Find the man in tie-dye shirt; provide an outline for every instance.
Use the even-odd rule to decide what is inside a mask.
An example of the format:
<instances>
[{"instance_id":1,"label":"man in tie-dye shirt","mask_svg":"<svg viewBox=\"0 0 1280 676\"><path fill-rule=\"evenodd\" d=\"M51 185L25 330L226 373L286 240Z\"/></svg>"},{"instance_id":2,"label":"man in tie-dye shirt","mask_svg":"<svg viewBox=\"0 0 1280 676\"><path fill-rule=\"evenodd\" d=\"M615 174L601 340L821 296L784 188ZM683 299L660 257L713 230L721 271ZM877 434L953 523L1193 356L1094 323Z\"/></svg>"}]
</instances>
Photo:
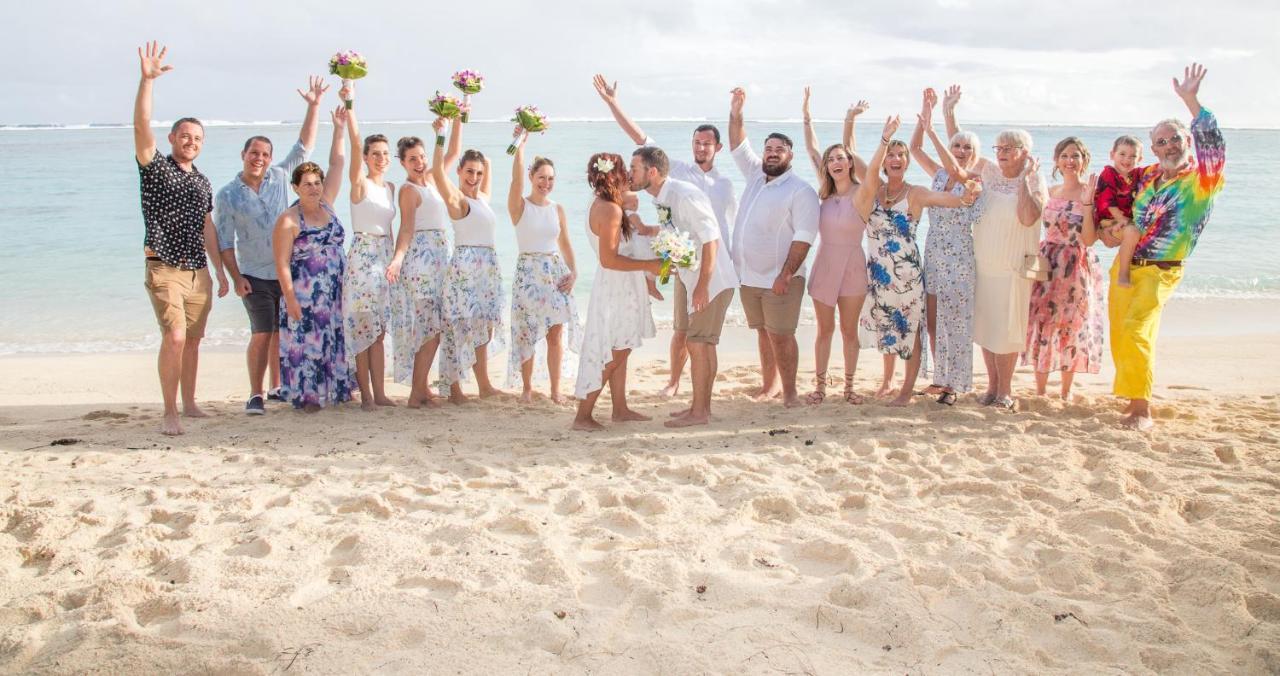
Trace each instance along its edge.
<instances>
[{"instance_id":1,"label":"man in tie-dye shirt","mask_svg":"<svg viewBox=\"0 0 1280 676\"><path fill-rule=\"evenodd\" d=\"M1154 352L1162 308L1182 279L1184 261L1189 257L1211 214L1213 203L1224 184L1225 144L1215 116L1199 104L1198 89L1206 71L1199 63L1186 68L1183 81L1174 80L1174 89L1192 114L1190 130L1178 119L1161 120L1151 131L1151 147L1159 163L1146 168L1137 185L1133 210L1135 223L1142 234L1133 257L1130 287L1121 287L1117 282L1118 267L1112 266L1109 306L1112 357L1116 367L1115 395L1131 400L1122 424L1138 430L1148 430L1154 425L1149 403L1154 383Z\"/></svg>"}]
</instances>

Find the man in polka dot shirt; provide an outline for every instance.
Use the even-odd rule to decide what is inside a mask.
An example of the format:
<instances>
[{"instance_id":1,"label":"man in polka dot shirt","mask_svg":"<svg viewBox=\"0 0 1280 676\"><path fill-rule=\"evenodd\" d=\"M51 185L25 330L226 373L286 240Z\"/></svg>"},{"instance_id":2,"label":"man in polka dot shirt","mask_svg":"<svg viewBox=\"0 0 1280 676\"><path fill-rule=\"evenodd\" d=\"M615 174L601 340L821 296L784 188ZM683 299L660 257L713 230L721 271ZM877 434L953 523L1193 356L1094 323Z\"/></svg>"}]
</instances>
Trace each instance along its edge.
<instances>
[{"instance_id":1,"label":"man in polka dot shirt","mask_svg":"<svg viewBox=\"0 0 1280 676\"><path fill-rule=\"evenodd\" d=\"M208 179L192 164L200 152L204 134L203 125L195 118L181 118L172 127L168 137L172 153L161 155L151 128L152 90L156 79L173 68L163 62L167 50L153 42L138 50L142 73L134 108L134 139L141 186L141 204L144 220L145 282L162 334L158 368L164 402L164 413L160 430L165 435L183 434L176 400L180 388L183 402L182 416L193 418L208 417L196 404L195 395L199 345L212 304L212 283L207 261L213 260L219 283L218 296L226 295L228 286L219 255L212 217L212 191Z\"/></svg>"}]
</instances>

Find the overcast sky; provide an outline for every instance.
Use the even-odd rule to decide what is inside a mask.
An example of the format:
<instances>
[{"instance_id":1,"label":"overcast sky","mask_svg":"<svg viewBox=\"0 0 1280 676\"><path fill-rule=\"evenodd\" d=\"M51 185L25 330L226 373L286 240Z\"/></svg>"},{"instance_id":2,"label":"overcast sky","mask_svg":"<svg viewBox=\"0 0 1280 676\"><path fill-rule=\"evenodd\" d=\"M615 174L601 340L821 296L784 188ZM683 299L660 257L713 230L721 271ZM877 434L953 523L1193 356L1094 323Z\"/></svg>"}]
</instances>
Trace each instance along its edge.
<instances>
[{"instance_id":1,"label":"overcast sky","mask_svg":"<svg viewBox=\"0 0 1280 676\"><path fill-rule=\"evenodd\" d=\"M922 87L962 83L964 121L1143 125L1185 111L1172 92L1169 79L1194 59L1210 69L1200 97L1227 127L1279 127L1280 3L1269 0L1044 3L1006 0L903 0L871 3L846 0L657 0L631 3L549 0L542 2L388 2L377 0L287 2L114 0L110 2L13 0L1 28L6 48L4 123L128 122L138 77L136 46L153 37L169 46L168 62L176 67L157 84L156 119L193 115L212 120L298 120L303 109L293 90L324 70L328 57L338 49L355 48L368 58L372 74L358 85L361 110L368 119L425 119L427 99L459 68L472 68L486 74L489 89L478 97L473 118L502 118L518 103L536 103L554 118L600 118L608 114L589 83L596 70L620 81L622 103L636 118L725 118L731 86L748 88L747 115L753 118L798 118L802 86L813 84L815 116L838 119L851 99L869 98L874 120L894 112L913 122Z\"/></svg>"}]
</instances>

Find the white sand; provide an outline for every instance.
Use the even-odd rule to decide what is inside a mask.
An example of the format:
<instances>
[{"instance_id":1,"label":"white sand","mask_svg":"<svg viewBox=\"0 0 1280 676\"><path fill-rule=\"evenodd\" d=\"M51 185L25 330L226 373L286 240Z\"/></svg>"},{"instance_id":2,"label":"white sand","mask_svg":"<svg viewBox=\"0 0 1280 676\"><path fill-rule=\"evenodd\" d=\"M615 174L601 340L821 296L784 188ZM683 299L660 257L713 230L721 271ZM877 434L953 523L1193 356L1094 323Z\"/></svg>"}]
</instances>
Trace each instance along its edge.
<instances>
[{"instance_id":1,"label":"white sand","mask_svg":"<svg viewBox=\"0 0 1280 676\"><path fill-rule=\"evenodd\" d=\"M434 411L336 409L309 416L275 407L262 419L242 416L243 364L240 353L207 354L200 389L214 418L186 423L190 434L174 440L158 436L154 355L0 358L0 671L63 673L872 673L1280 673L1280 334L1225 335L1211 328L1162 339L1157 431L1144 436L1120 430L1107 375L1081 377L1080 400L1068 404L1023 396L1024 411L1010 416L975 407L970 396L948 409L922 397L908 410L829 403L795 412L749 402L751 337L739 329L725 345L714 425L672 433L656 422L615 425L592 436L568 432L571 408L500 401ZM633 371L636 407L659 418L676 407L650 395L664 379L662 334ZM865 392L879 370L879 355L863 352L859 384ZM1217 327L1202 311L1187 327Z\"/></svg>"}]
</instances>

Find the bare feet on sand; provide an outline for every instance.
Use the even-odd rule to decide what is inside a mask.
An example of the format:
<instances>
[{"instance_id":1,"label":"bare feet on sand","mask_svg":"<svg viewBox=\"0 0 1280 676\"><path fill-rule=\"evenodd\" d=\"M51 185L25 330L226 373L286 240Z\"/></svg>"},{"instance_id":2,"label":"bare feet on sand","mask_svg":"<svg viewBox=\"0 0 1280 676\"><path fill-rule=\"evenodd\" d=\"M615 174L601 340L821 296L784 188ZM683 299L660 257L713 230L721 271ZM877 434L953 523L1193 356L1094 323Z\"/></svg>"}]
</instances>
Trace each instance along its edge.
<instances>
[{"instance_id":1,"label":"bare feet on sand","mask_svg":"<svg viewBox=\"0 0 1280 676\"><path fill-rule=\"evenodd\" d=\"M575 431L593 432L601 430L605 428L593 418L589 417L584 419L575 419L571 429Z\"/></svg>"},{"instance_id":2,"label":"bare feet on sand","mask_svg":"<svg viewBox=\"0 0 1280 676\"><path fill-rule=\"evenodd\" d=\"M185 433L180 424L179 417L176 413L166 413L162 418L161 424L159 428L160 433L167 436L177 436Z\"/></svg>"},{"instance_id":3,"label":"bare feet on sand","mask_svg":"<svg viewBox=\"0 0 1280 676\"><path fill-rule=\"evenodd\" d=\"M184 403L182 416L189 418L206 418L210 416L197 406L196 402Z\"/></svg>"},{"instance_id":4,"label":"bare feet on sand","mask_svg":"<svg viewBox=\"0 0 1280 676\"><path fill-rule=\"evenodd\" d=\"M695 416L687 410L685 415L674 417L664 422L664 426L668 428L681 428L698 425L705 425L709 423L710 417L705 415L701 416Z\"/></svg>"},{"instance_id":5,"label":"bare feet on sand","mask_svg":"<svg viewBox=\"0 0 1280 676\"><path fill-rule=\"evenodd\" d=\"M613 422L623 422L646 421L652 420L651 417L643 415L628 408L620 411L614 411L612 415Z\"/></svg>"}]
</instances>

